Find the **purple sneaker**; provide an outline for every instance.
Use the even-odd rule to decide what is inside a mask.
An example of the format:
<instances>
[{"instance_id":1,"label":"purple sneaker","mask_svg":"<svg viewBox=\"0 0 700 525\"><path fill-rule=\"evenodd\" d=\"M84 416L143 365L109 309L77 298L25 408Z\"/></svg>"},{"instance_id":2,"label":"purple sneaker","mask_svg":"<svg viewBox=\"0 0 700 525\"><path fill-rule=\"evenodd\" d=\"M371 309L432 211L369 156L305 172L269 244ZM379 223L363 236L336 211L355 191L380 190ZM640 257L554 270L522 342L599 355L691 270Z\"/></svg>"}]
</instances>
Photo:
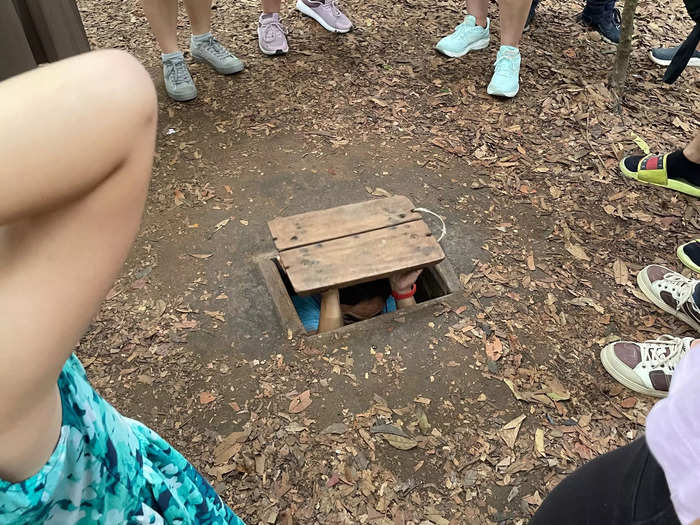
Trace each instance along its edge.
<instances>
[{"instance_id":1,"label":"purple sneaker","mask_svg":"<svg viewBox=\"0 0 700 525\"><path fill-rule=\"evenodd\" d=\"M285 54L289 51L286 35L286 30L282 24L278 13L261 14L259 19L257 32L258 34L259 47L262 52L267 55Z\"/></svg>"},{"instance_id":2,"label":"purple sneaker","mask_svg":"<svg viewBox=\"0 0 700 525\"><path fill-rule=\"evenodd\" d=\"M336 0L297 0L296 7L302 13L314 19L328 31L332 32L347 33L352 27L352 23L340 10L337 5Z\"/></svg>"}]
</instances>

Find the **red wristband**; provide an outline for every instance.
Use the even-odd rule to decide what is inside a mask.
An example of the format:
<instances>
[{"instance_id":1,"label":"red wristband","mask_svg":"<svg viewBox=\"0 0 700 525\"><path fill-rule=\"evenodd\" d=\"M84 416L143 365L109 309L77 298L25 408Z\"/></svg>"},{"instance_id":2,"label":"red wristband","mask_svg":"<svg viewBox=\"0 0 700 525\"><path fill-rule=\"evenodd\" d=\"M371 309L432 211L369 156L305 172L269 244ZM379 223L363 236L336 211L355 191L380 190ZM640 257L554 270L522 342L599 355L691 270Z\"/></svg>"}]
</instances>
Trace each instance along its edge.
<instances>
[{"instance_id":1,"label":"red wristband","mask_svg":"<svg viewBox=\"0 0 700 525\"><path fill-rule=\"evenodd\" d=\"M405 294L400 294L394 291L392 291L392 296L397 300L401 300L410 298L414 296L416 292L417 288L417 286L415 282L412 287L411 291Z\"/></svg>"}]
</instances>

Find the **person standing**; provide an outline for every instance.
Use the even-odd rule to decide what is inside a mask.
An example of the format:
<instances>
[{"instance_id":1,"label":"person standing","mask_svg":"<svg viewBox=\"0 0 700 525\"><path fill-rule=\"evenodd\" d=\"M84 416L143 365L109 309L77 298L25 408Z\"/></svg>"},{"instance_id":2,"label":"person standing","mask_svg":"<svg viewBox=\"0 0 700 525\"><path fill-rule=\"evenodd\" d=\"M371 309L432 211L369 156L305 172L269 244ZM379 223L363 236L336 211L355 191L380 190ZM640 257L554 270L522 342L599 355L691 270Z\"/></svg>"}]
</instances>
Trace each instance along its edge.
<instances>
[{"instance_id":1,"label":"person standing","mask_svg":"<svg viewBox=\"0 0 700 525\"><path fill-rule=\"evenodd\" d=\"M486 91L492 95L513 98L519 90L519 75L521 60L519 45L531 5L531 0L499 0L501 39L501 43L494 66L494 73ZM471 51L485 49L490 44L490 20L488 16L488 0L467 0L468 14L462 23L458 25L453 33L443 38L437 43L436 48L440 53L450 57L462 57Z\"/></svg>"},{"instance_id":2,"label":"person standing","mask_svg":"<svg viewBox=\"0 0 700 525\"><path fill-rule=\"evenodd\" d=\"M163 74L166 91L170 97L177 101L188 101L197 97L197 89L185 61L183 52L179 48L177 42L177 24L178 0L142 0L144 12L162 52ZM195 60L207 63L218 73L226 75L237 73L244 69L244 64L214 37L211 32L211 0L183 0L191 23L190 54Z\"/></svg>"}]
</instances>

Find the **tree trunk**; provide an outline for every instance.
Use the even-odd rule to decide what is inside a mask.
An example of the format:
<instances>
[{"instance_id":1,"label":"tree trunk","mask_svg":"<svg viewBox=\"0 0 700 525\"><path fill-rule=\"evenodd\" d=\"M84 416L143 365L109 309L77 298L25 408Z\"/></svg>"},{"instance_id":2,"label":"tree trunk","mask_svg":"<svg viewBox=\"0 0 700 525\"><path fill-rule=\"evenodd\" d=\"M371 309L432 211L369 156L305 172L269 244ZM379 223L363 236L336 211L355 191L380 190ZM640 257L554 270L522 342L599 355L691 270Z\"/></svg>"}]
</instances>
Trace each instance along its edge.
<instances>
[{"instance_id":1,"label":"tree trunk","mask_svg":"<svg viewBox=\"0 0 700 525\"><path fill-rule=\"evenodd\" d=\"M610 76L610 85L617 97L618 103L622 98L628 73L629 64L632 47L632 38L634 30L634 20L638 3L639 0L625 0L624 6L621 17L622 21L620 42L617 49L616 58L614 66Z\"/></svg>"}]
</instances>

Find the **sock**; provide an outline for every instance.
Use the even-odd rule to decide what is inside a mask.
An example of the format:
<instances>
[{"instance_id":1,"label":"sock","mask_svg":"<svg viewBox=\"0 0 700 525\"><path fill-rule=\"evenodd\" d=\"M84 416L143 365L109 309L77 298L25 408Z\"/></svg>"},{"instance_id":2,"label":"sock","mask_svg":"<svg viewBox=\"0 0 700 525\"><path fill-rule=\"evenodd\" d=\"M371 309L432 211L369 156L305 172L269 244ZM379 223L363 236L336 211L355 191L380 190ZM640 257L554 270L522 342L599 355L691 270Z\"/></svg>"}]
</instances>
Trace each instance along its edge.
<instances>
[{"instance_id":1,"label":"sock","mask_svg":"<svg viewBox=\"0 0 700 525\"><path fill-rule=\"evenodd\" d=\"M666 157L668 178L679 179L683 179L696 186L700 186L700 164L691 161L685 157L682 150L677 150Z\"/></svg>"},{"instance_id":2,"label":"sock","mask_svg":"<svg viewBox=\"0 0 700 525\"><path fill-rule=\"evenodd\" d=\"M211 32L206 32L206 33L198 35L194 35L194 33L191 37L191 44L196 44L204 42L210 39L212 36Z\"/></svg>"},{"instance_id":3,"label":"sock","mask_svg":"<svg viewBox=\"0 0 700 525\"><path fill-rule=\"evenodd\" d=\"M261 16L262 19L267 19L272 18L275 13L263 13Z\"/></svg>"},{"instance_id":4,"label":"sock","mask_svg":"<svg viewBox=\"0 0 700 525\"><path fill-rule=\"evenodd\" d=\"M499 53L503 51L505 51L511 53L519 54L519 49L516 47L504 45L500 45Z\"/></svg>"},{"instance_id":5,"label":"sock","mask_svg":"<svg viewBox=\"0 0 700 525\"><path fill-rule=\"evenodd\" d=\"M184 56L182 52L178 50L178 51L170 53L165 53L161 54L162 61L164 62L170 59L177 58L183 59L184 61Z\"/></svg>"},{"instance_id":6,"label":"sock","mask_svg":"<svg viewBox=\"0 0 700 525\"><path fill-rule=\"evenodd\" d=\"M695 288L693 294L693 299L696 305L700 306L700 284L697 284Z\"/></svg>"}]
</instances>

